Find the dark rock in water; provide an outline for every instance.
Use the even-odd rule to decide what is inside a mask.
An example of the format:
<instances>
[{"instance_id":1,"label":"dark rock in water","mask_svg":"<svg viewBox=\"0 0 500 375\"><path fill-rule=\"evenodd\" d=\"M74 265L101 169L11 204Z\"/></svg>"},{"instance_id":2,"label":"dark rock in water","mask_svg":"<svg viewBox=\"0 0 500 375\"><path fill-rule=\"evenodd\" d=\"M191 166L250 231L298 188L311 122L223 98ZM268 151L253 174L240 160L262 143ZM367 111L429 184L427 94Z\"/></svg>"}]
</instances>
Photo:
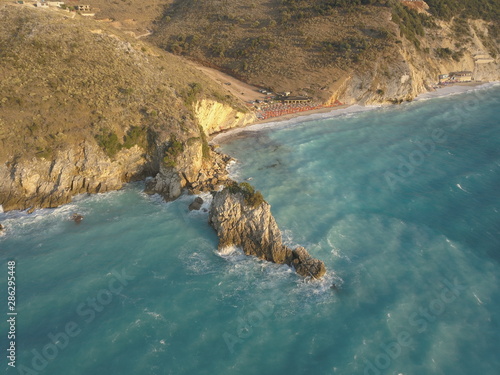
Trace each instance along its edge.
<instances>
[{"instance_id":1,"label":"dark rock in water","mask_svg":"<svg viewBox=\"0 0 500 375\"><path fill-rule=\"evenodd\" d=\"M325 264L321 261L311 257L307 250L303 247L299 247L292 251L293 257L292 265L295 267L297 273L305 277L310 276L314 278L321 278L326 272Z\"/></svg>"},{"instance_id":2,"label":"dark rock in water","mask_svg":"<svg viewBox=\"0 0 500 375\"><path fill-rule=\"evenodd\" d=\"M202 198L200 197L196 197L194 201L189 205L189 211L195 210L199 210L204 202Z\"/></svg>"},{"instance_id":3,"label":"dark rock in water","mask_svg":"<svg viewBox=\"0 0 500 375\"><path fill-rule=\"evenodd\" d=\"M84 217L82 215L75 213L74 213L71 218L76 224L80 224Z\"/></svg>"},{"instance_id":4,"label":"dark rock in water","mask_svg":"<svg viewBox=\"0 0 500 375\"><path fill-rule=\"evenodd\" d=\"M260 193L254 192L250 185L243 183L229 187L215 194L209 214L209 223L216 230L219 237L219 249L231 246L237 246L242 248L245 254L252 255L265 260L280 264L287 264L294 267L299 275L320 279L325 273L326 269L323 262L311 257L303 246L293 250L282 244L282 236L275 220L271 213L269 204L263 200L256 199L255 195Z\"/></svg>"},{"instance_id":5,"label":"dark rock in water","mask_svg":"<svg viewBox=\"0 0 500 375\"><path fill-rule=\"evenodd\" d=\"M0 232L4 230L5 229L3 225L1 223L0 225Z\"/></svg>"}]
</instances>

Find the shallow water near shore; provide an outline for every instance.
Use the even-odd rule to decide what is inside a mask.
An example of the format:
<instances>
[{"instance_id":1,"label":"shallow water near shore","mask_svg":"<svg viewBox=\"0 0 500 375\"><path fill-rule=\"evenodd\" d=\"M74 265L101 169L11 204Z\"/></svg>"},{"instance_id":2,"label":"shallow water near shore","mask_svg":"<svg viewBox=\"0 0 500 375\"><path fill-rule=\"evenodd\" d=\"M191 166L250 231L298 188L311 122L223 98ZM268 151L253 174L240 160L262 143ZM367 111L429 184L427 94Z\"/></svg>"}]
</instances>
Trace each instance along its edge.
<instances>
[{"instance_id":1,"label":"shallow water near shore","mask_svg":"<svg viewBox=\"0 0 500 375\"><path fill-rule=\"evenodd\" d=\"M249 180L267 198L288 245L304 245L312 255L325 261L329 273L322 282L306 282L288 268L244 256L236 249L219 254L215 232L207 225L207 213L187 211L193 197L184 196L170 204L142 193L142 183L131 184L121 191L74 199L73 203L54 210L42 210L30 216L19 213L0 213L6 231L0 239L0 260L6 276L8 259L17 261L17 369L2 364L7 374L25 373L60 375L159 374L417 374L499 374L498 341L500 312L500 215L500 145L499 87L484 91L422 101L334 118L320 119L249 133L222 146L223 150L240 160L231 170L239 181ZM6 353L6 319L1 327L0 348ZM79 226L69 219L74 211L85 215ZM0 279L1 290L6 290L6 277Z\"/></svg>"}]
</instances>

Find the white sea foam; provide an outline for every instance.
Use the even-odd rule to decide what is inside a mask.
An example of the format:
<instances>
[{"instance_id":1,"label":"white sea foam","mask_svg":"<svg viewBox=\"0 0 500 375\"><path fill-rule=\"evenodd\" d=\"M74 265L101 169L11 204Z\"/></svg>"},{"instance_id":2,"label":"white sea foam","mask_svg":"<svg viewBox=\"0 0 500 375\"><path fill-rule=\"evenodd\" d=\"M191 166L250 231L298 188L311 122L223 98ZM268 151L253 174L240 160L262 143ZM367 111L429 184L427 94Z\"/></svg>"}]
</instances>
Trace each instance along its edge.
<instances>
[{"instance_id":1,"label":"white sea foam","mask_svg":"<svg viewBox=\"0 0 500 375\"><path fill-rule=\"evenodd\" d=\"M189 241L180 249L178 257L187 269L189 274L201 275L213 273L217 272L217 268L218 266L214 259L216 259L213 254L215 245L205 239L197 239Z\"/></svg>"},{"instance_id":2,"label":"white sea foam","mask_svg":"<svg viewBox=\"0 0 500 375\"><path fill-rule=\"evenodd\" d=\"M163 318L162 314L150 311L149 312L147 308L143 311L148 315L152 317L156 320L161 320L165 321L164 316Z\"/></svg>"},{"instance_id":3,"label":"white sea foam","mask_svg":"<svg viewBox=\"0 0 500 375\"><path fill-rule=\"evenodd\" d=\"M227 170L231 179L238 181L240 176L241 167L241 163L238 162L234 160L231 160L227 167Z\"/></svg>"},{"instance_id":4,"label":"white sea foam","mask_svg":"<svg viewBox=\"0 0 500 375\"><path fill-rule=\"evenodd\" d=\"M60 228L63 223L70 221L73 213L77 212L83 214L85 217L86 212L80 208L77 204L69 203L58 208L50 209L40 209L30 214L25 211L11 211L1 214L0 219L5 229L5 234L12 236L24 236L33 233L44 233L51 232ZM48 226L50 229L46 230ZM42 230L39 228L45 228Z\"/></svg>"},{"instance_id":5,"label":"white sea foam","mask_svg":"<svg viewBox=\"0 0 500 375\"><path fill-rule=\"evenodd\" d=\"M240 247L234 246L227 246L223 248L222 249L216 250L216 254L220 256L225 258L232 255L236 256L240 255L244 255L243 252L243 251Z\"/></svg>"},{"instance_id":6,"label":"white sea foam","mask_svg":"<svg viewBox=\"0 0 500 375\"><path fill-rule=\"evenodd\" d=\"M483 303L483 301L478 297L476 293L473 292L473 294L479 305L482 305Z\"/></svg>"}]
</instances>

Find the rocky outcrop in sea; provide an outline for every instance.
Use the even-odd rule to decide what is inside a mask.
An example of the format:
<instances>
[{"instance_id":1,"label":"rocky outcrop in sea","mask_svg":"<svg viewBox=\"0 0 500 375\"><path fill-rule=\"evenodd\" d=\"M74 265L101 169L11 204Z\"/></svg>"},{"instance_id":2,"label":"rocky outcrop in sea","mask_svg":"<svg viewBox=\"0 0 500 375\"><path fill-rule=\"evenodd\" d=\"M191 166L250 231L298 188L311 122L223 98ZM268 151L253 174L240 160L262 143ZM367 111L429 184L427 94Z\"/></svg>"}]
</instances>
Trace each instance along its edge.
<instances>
[{"instance_id":1,"label":"rocky outcrop in sea","mask_svg":"<svg viewBox=\"0 0 500 375\"><path fill-rule=\"evenodd\" d=\"M323 262L312 257L305 248L299 247L293 250L283 244L281 232L271 212L271 207L263 198L259 192L255 192L249 184L245 183L238 184L234 183L215 194L209 214L209 223L216 231L219 237L219 249L234 246L242 248L245 254L254 256L271 262L293 266L298 274L315 279L319 279L327 272Z\"/></svg>"}]
</instances>

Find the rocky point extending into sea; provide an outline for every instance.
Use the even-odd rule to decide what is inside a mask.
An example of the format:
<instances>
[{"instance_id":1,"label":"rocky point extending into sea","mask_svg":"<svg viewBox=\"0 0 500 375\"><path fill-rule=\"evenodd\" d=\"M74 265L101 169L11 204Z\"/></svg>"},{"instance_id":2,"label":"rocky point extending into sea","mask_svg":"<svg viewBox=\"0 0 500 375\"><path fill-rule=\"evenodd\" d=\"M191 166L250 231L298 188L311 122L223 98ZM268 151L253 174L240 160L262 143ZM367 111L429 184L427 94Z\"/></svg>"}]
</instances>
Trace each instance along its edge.
<instances>
[{"instance_id":1,"label":"rocky point extending into sea","mask_svg":"<svg viewBox=\"0 0 500 375\"><path fill-rule=\"evenodd\" d=\"M219 249L235 246L241 248L246 255L251 255L271 262L293 266L299 275L319 280L327 271L323 262L312 257L304 247L298 247L293 250L283 244L281 232L271 212L271 206L263 198L261 194L246 183L237 184L233 183L215 194L209 214L209 223L216 231L219 237Z\"/></svg>"}]
</instances>

